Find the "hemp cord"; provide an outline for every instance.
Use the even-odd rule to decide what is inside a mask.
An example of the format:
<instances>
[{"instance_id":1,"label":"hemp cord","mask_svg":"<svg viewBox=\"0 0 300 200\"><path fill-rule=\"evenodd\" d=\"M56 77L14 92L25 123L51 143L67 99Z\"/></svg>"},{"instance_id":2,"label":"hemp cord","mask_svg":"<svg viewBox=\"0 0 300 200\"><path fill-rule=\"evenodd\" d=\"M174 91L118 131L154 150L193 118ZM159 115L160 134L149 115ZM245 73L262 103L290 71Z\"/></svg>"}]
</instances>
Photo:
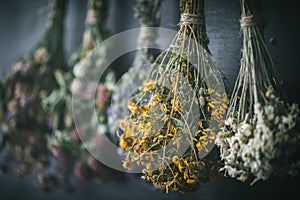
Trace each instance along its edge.
<instances>
[{"instance_id":1,"label":"hemp cord","mask_svg":"<svg viewBox=\"0 0 300 200\"><path fill-rule=\"evenodd\" d=\"M205 19L203 15L199 15L193 14L192 14L185 13L181 14L181 26L190 25L204 25L205 23Z\"/></svg>"}]
</instances>

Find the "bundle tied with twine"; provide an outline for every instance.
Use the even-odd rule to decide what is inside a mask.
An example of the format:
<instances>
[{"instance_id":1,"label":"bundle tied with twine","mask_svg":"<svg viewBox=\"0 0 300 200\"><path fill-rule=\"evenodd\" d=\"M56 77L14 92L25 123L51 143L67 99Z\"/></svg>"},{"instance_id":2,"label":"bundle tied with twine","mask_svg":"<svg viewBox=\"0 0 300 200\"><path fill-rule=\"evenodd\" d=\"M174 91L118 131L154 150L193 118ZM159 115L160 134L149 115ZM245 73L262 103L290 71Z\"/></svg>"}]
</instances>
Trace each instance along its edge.
<instances>
[{"instance_id":1,"label":"bundle tied with twine","mask_svg":"<svg viewBox=\"0 0 300 200\"><path fill-rule=\"evenodd\" d=\"M35 173L37 185L47 191L52 190L58 182L55 175L47 171L50 161L50 155L47 148L47 137L51 132L53 121L52 116L45 113L42 108L42 101L57 85L53 73L57 69L66 70L65 66L63 48L63 21L67 4L67 0L52 0L50 15L47 26L41 38L28 54L13 66L13 70L5 75L2 91L3 97L1 100L1 112L0 116L1 120L1 131L3 134L3 142L0 147L5 153L1 157L9 165L8 169L15 169L18 176L22 176L32 171Z\"/></svg>"},{"instance_id":2,"label":"bundle tied with twine","mask_svg":"<svg viewBox=\"0 0 300 200\"><path fill-rule=\"evenodd\" d=\"M260 0L241 0L242 17L240 21L242 30L244 36L240 69L231 98L231 102L226 117L225 125L217 136L216 144L220 147L221 153L221 157L225 165L223 169L226 175L236 178L242 181L252 180L252 184L259 180L266 180L272 174L294 173L296 165L290 158L295 152L297 145L299 145L299 135L293 130L299 111L297 105L287 103L286 96L284 95L272 60L263 37L263 28L266 23L262 20Z\"/></svg>"},{"instance_id":3,"label":"bundle tied with twine","mask_svg":"<svg viewBox=\"0 0 300 200\"><path fill-rule=\"evenodd\" d=\"M85 24L85 29L83 34L82 43L76 52L74 52L70 60L70 73L64 73L60 71L55 72L58 83L61 87L52 93L44 102L45 108L57 116L57 126L52 135L48 140L48 146L58 160L62 160L62 164L67 164L67 174L74 173L77 178L81 180L86 179L95 179L108 180L116 178L120 178L119 174L99 162L86 148L94 148L101 143L102 137L108 135L107 120L107 109L110 102L111 91L115 84L115 76L111 68L107 69L98 84L99 78L94 76L98 76L105 66L107 57L106 53L107 47L101 44L109 35L105 27L105 19L107 14L108 4L108 0L88 0ZM85 118L85 112L88 107L93 107L96 111L96 115L88 119ZM79 132L74 119L82 119ZM65 163L66 158L71 156L75 158L70 163Z\"/></svg>"},{"instance_id":4,"label":"bundle tied with twine","mask_svg":"<svg viewBox=\"0 0 300 200\"><path fill-rule=\"evenodd\" d=\"M150 73L151 65L157 55L158 50L153 48L158 47L156 41L158 34L157 29L154 27L158 27L160 23L161 7L162 0L139 0L135 9L135 17L139 20L141 25L138 40L137 51L133 62L127 73L123 74L118 83L118 84L113 92L112 97L112 103L110 107L110 112L108 116L108 122L109 128L111 133L115 135L120 125L116 122L120 119L124 118L129 112L127 107L128 101L131 95L136 88L141 85Z\"/></svg>"},{"instance_id":5,"label":"bundle tied with twine","mask_svg":"<svg viewBox=\"0 0 300 200\"><path fill-rule=\"evenodd\" d=\"M151 73L130 99L128 105L131 114L119 123L123 132L120 138L120 146L126 151L123 162L123 167L134 172L143 172L142 178L152 183L159 188L164 188L166 192L170 190L179 191L183 193L188 193L196 190L199 183L205 183L217 176L219 168L218 155L214 145L215 134L219 126L223 121L222 117L227 107L227 100L221 74L217 66L213 61L209 52L204 17L204 0L180 0L181 18L180 29L168 49L160 54L152 66Z\"/></svg>"}]
</instances>

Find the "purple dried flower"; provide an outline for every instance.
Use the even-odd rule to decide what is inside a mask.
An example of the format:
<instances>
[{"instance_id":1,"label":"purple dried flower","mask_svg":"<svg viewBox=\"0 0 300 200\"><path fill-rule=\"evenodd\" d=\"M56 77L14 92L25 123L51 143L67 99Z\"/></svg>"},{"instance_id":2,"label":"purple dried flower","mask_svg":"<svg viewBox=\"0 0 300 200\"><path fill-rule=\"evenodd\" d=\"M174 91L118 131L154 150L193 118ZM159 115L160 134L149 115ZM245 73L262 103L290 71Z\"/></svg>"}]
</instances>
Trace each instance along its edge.
<instances>
[{"instance_id":1,"label":"purple dried flower","mask_svg":"<svg viewBox=\"0 0 300 200\"><path fill-rule=\"evenodd\" d=\"M92 81L88 82L87 81L84 91L82 91L82 96L83 100L89 101L90 100L94 97L94 93L96 86L96 82Z\"/></svg>"},{"instance_id":2,"label":"purple dried flower","mask_svg":"<svg viewBox=\"0 0 300 200\"><path fill-rule=\"evenodd\" d=\"M95 172L99 172L101 168L102 166L103 168L103 164L102 164L96 159L91 155L89 155L89 157L87 159L87 164L91 170Z\"/></svg>"},{"instance_id":3,"label":"purple dried flower","mask_svg":"<svg viewBox=\"0 0 300 200\"><path fill-rule=\"evenodd\" d=\"M97 105L100 110L103 110L109 102L111 97L111 92L107 87L105 84L101 84L98 86L97 93Z\"/></svg>"},{"instance_id":4,"label":"purple dried flower","mask_svg":"<svg viewBox=\"0 0 300 200\"><path fill-rule=\"evenodd\" d=\"M91 172L87 166L83 165L83 163L79 161L77 161L74 167L73 171L75 176L80 180L87 180L91 178Z\"/></svg>"}]
</instances>

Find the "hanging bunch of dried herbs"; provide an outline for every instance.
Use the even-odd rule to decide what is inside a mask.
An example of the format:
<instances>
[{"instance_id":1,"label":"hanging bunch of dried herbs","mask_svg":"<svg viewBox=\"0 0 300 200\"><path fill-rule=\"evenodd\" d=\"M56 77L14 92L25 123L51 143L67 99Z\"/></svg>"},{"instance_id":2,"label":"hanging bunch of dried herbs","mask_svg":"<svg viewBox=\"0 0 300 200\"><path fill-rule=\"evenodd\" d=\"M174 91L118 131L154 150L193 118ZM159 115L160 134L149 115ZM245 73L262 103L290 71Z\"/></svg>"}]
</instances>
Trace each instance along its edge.
<instances>
[{"instance_id":1,"label":"hanging bunch of dried herbs","mask_svg":"<svg viewBox=\"0 0 300 200\"><path fill-rule=\"evenodd\" d=\"M110 111L108 119L109 128L111 133L115 134L119 127L117 121L125 117L128 113L128 109L127 107L128 101L132 93L138 86L142 84L149 74L151 67L150 67L154 60L157 55L158 50L153 48L157 46L156 41L158 36L157 29L152 27L158 27L160 23L160 10L162 0L138 0L138 4L135 8L135 17L139 19L141 26L138 39L138 43L136 55L131 67L129 68L128 72L124 74L118 82L118 85L113 92L112 99L112 103L110 107Z\"/></svg>"},{"instance_id":2,"label":"hanging bunch of dried herbs","mask_svg":"<svg viewBox=\"0 0 300 200\"><path fill-rule=\"evenodd\" d=\"M119 178L120 174L114 171L102 164L88 152L85 145L96 148L101 142L102 135L108 135L107 120L106 112L110 101L111 91L115 84L115 74L109 69L107 70L98 84L98 78L92 76L99 74L105 64L106 54L106 47L100 44L108 35L105 25L105 19L107 14L108 0L89 0L87 6L86 25L81 46L71 57L70 63L71 69L69 73L55 72L56 78L60 88L52 93L44 102L44 107L56 117L56 127L52 135L48 140L48 145L50 149L57 158L61 160L61 156L72 155L75 163L72 170L77 178L82 179L87 179L91 178L100 179L104 179ZM78 133L73 116L77 118L85 118L85 109L94 103L96 101L96 111L97 115L91 119L85 119L84 130L81 130L81 135ZM72 111L72 103L76 105ZM89 143L84 139L89 138ZM75 101L81 102L72 102L72 98ZM97 130L93 129L97 125ZM70 168L68 163L66 167ZM94 135L95 131L98 134Z\"/></svg>"},{"instance_id":3,"label":"hanging bunch of dried herbs","mask_svg":"<svg viewBox=\"0 0 300 200\"><path fill-rule=\"evenodd\" d=\"M210 56L204 18L204 0L180 0L181 17L180 28L169 48L159 55L152 67L151 73L130 99L128 105L131 114L120 121L120 127L124 133L120 136L120 146L127 151L124 156L123 167L133 171L140 171L144 174L142 178L153 183L157 187L163 188L167 191L173 190L185 193L191 192L197 189L198 183L204 183L218 175L219 167L219 157L214 146L215 135L218 130L219 124L223 123L223 116L228 103L221 74Z\"/></svg>"},{"instance_id":4,"label":"hanging bunch of dried herbs","mask_svg":"<svg viewBox=\"0 0 300 200\"><path fill-rule=\"evenodd\" d=\"M42 108L42 99L46 97L57 85L53 73L57 69L66 70L65 66L63 48L63 20L67 4L67 0L52 0L50 16L46 29L41 39L25 57L15 64L12 71L6 75L3 85L3 98L1 98L1 130L3 134L3 142L2 147L6 153L7 160L11 160L9 169L14 168L19 176L25 175L31 171L35 171L37 184L44 190L51 190L57 183L57 178L46 170L50 162L50 155L47 148L47 136L51 132L53 119L51 115L46 115Z\"/></svg>"},{"instance_id":5,"label":"hanging bunch of dried herbs","mask_svg":"<svg viewBox=\"0 0 300 200\"><path fill-rule=\"evenodd\" d=\"M241 0L241 8L242 12L241 25L244 37L242 51L241 66L233 92L230 105L228 110L224 128L218 135L216 143L221 149L221 157L225 164L223 169L227 175L234 177L242 181L253 179L253 183L258 180L265 180L273 173L291 172L294 165L289 161L289 157L299 144L299 137L295 132L291 131L295 125L299 111L296 104L288 104L282 90L269 52L264 41L262 30L263 22L260 15L261 11L261 0Z\"/></svg>"}]
</instances>

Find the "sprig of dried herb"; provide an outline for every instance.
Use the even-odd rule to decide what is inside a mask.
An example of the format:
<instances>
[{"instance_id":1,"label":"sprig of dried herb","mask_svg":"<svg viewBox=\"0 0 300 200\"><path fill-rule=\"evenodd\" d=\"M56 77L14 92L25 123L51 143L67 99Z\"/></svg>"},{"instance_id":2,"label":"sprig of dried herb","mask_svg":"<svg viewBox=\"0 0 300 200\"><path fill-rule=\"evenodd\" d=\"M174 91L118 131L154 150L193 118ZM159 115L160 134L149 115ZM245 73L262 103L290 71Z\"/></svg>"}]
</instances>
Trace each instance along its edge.
<instances>
[{"instance_id":1,"label":"sprig of dried herb","mask_svg":"<svg viewBox=\"0 0 300 200\"><path fill-rule=\"evenodd\" d=\"M160 23L160 14L161 10L160 7L163 0L139 0L134 10L135 12L135 17L139 19L141 26L138 41L137 51L132 65L129 69L121 78L118 82L117 86L113 92L112 99L112 103L110 107L110 113L108 117L108 121L110 132L115 135L119 127L117 121L125 117L128 113L128 109L127 107L128 101L133 92L137 87L143 83L149 73L151 69L150 65L153 63L158 50L148 47L157 47L156 40L158 36L157 29L153 29L152 27L158 27Z\"/></svg>"},{"instance_id":2,"label":"sprig of dried herb","mask_svg":"<svg viewBox=\"0 0 300 200\"><path fill-rule=\"evenodd\" d=\"M103 179L119 178L119 174L102 164L87 151L86 146L93 147L101 144L101 135L108 135L107 120L107 109L110 102L111 91L115 83L115 76L112 70L108 70L98 84L98 77L93 80L89 79L94 74L99 74L105 64L106 56L106 46L99 44L108 36L108 32L105 28L105 19L107 14L108 4L108 0L89 0L87 6L86 25L81 44L77 51L74 52L70 60L70 67L71 69L69 73L64 73L57 71L55 75L60 88L52 93L44 102L45 107L49 112L54 114L57 118L58 125L53 134L48 140L48 146L58 159L66 153L75 157L73 169L67 169L69 174L73 172L80 179L87 179L91 178L105 180ZM79 134L75 127L74 116L84 115L85 108L96 101L97 116L90 120L85 122L85 127L83 131L87 137L93 136L89 141L81 141L85 137L82 132ZM72 104L77 106L72 111ZM92 129L96 123L97 130ZM97 131L96 135L93 134Z\"/></svg>"},{"instance_id":3,"label":"sprig of dried herb","mask_svg":"<svg viewBox=\"0 0 300 200\"><path fill-rule=\"evenodd\" d=\"M264 40L262 31L265 24L261 16L261 0L241 0L241 6L242 14L241 25L244 37L240 70L235 85L225 123L226 125L218 135L216 142L221 148L221 157L225 164L223 168L225 174L243 181L250 179L254 179L252 183L258 180L266 180L270 175L275 173L290 172L294 166L290 161L289 157L299 143L299 137L295 132L291 131L295 125L299 111L296 104L288 104L284 95L271 57Z\"/></svg>"},{"instance_id":4,"label":"sprig of dried herb","mask_svg":"<svg viewBox=\"0 0 300 200\"><path fill-rule=\"evenodd\" d=\"M1 128L4 135L4 142L2 146L5 152L9 154L8 158L10 167L15 169L18 176L22 176L34 170L36 177L36 181L41 188L47 191L51 190L57 185L57 177L47 172L47 169L50 163L50 155L47 148L47 137L51 132L53 119L51 115L47 115L42 108L42 101L57 85L53 73L57 69L66 70L63 49L63 21L67 4L67 0L52 0L50 16L46 29L42 37L27 55L14 65L13 70L6 75L3 85L3 98L1 98Z\"/></svg>"},{"instance_id":5,"label":"sprig of dried herb","mask_svg":"<svg viewBox=\"0 0 300 200\"><path fill-rule=\"evenodd\" d=\"M218 175L219 165L217 151L213 149L215 134L218 129L218 124L223 122L222 117L227 107L227 100L221 75L216 65L212 60L208 48L208 41L204 18L204 0L180 0L181 17L180 28L169 48L160 55L152 66L152 71L145 82L131 98L128 105L131 114L119 122L123 133L120 138L120 146L126 150L123 166L130 170L142 170L144 179L151 182L155 185L168 191L173 190L185 193L191 192L197 189L198 183L205 183Z\"/></svg>"}]
</instances>

